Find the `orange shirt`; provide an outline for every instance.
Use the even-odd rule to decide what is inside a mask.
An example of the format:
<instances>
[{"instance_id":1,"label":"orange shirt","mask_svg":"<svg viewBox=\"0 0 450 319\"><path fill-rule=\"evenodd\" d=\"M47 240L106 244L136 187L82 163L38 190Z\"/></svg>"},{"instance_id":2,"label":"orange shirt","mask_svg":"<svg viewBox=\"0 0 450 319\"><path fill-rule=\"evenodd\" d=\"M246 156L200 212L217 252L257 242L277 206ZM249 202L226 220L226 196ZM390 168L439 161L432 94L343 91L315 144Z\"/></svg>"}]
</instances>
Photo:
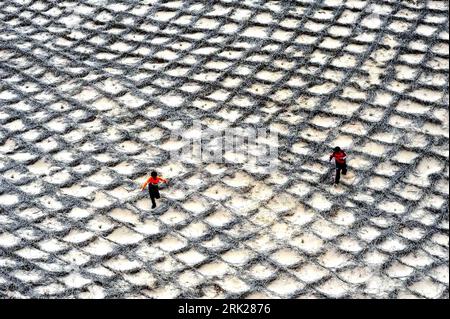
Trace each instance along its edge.
<instances>
[{"instance_id":1,"label":"orange shirt","mask_svg":"<svg viewBox=\"0 0 450 319\"><path fill-rule=\"evenodd\" d=\"M155 177L157 178L149 177L146 182L142 185L142 189L143 189L149 184L156 185L160 182L163 182L167 183L167 180L163 178L159 177Z\"/></svg>"}]
</instances>

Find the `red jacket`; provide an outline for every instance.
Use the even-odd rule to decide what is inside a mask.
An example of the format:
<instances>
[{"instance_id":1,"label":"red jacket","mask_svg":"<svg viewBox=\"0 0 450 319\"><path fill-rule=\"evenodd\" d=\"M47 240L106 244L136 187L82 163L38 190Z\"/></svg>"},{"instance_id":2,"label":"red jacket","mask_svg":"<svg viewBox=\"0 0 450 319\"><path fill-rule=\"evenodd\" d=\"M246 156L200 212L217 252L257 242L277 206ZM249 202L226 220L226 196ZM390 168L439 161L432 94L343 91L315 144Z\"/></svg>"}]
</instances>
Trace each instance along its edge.
<instances>
[{"instance_id":1,"label":"red jacket","mask_svg":"<svg viewBox=\"0 0 450 319\"><path fill-rule=\"evenodd\" d=\"M146 181L142 186L142 190L149 184L156 185L160 182L168 183L167 182L167 180L163 178L159 177L154 178L152 177L151 177L146 180Z\"/></svg>"},{"instance_id":2,"label":"red jacket","mask_svg":"<svg viewBox=\"0 0 450 319\"><path fill-rule=\"evenodd\" d=\"M342 150L338 152L333 152L330 156L330 161L333 158L335 158L336 163L343 164L345 164L346 160L346 153Z\"/></svg>"}]
</instances>

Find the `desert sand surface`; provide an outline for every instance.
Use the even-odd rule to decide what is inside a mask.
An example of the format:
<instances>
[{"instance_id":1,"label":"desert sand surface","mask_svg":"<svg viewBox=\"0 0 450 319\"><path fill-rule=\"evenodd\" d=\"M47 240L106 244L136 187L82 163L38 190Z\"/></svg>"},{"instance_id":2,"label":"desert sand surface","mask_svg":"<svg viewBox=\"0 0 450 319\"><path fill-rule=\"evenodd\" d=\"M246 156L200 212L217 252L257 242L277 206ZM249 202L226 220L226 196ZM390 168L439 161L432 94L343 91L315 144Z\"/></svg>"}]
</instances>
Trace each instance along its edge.
<instances>
[{"instance_id":1,"label":"desert sand surface","mask_svg":"<svg viewBox=\"0 0 450 319\"><path fill-rule=\"evenodd\" d=\"M247 1L123 1L89 0L60 1L2 0L0 4L0 298L448 298L449 275L448 228L449 157L448 72L448 1L359 1L353 0ZM171 156L207 129L220 133L238 128L269 129L278 136L262 141L279 152L268 167L246 162L245 151L224 152L221 161L198 160L196 150L179 157ZM162 188L158 207L152 211L148 193L139 189L154 168L171 182ZM327 159L334 145L347 151L349 172L337 187L333 186L334 165ZM261 153L257 148L250 151L255 156Z\"/></svg>"}]
</instances>

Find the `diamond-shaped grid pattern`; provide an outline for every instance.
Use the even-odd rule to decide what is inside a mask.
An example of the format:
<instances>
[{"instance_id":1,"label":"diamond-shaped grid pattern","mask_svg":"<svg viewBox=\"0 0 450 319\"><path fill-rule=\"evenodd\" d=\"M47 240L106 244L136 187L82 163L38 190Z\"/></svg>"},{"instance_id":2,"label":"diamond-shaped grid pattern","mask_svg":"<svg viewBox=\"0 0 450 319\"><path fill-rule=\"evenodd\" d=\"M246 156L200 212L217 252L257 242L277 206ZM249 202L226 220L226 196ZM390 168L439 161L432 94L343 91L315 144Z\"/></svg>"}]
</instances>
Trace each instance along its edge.
<instances>
[{"instance_id":1,"label":"diamond-shaped grid pattern","mask_svg":"<svg viewBox=\"0 0 450 319\"><path fill-rule=\"evenodd\" d=\"M256 298L352 298L448 298L448 1L374 1L241 1L227 0L213 1L5 0L0 3L0 297L153 298ZM186 159L172 160L168 154L184 146L170 137L171 131L182 129L185 135L195 136L194 119L207 128L266 127L279 134L279 164L276 171L256 170L241 164L239 154L225 154L225 163L199 164ZM163 191L159 208L151 212L149 198L137 189L151 168L157 168L172 184ZM350 171L337 189L330 186L333 170L325 156L335 144L348 150Z\"/></svg>"}]
</instances>

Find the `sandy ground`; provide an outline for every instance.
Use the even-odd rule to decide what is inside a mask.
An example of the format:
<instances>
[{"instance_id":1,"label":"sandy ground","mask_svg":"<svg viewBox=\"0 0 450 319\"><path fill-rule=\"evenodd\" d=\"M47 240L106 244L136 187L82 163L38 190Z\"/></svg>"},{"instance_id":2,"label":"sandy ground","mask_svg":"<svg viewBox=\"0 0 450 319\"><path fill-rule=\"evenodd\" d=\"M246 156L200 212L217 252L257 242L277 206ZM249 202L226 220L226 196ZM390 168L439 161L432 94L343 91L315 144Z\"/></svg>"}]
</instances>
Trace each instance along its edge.
<instances>
[{"instance_id":1,"label":"sandy ground","mask_svg":"<svg viewBox=\"0 0 450 319\"><path fill-rule=\"evenodd\" d=\"M49 3L14 0L0 4L0 187L0 297L151 298L443 298L448 297L448 46L448 3L444 1L403 1L372 4L367 1L326 1L315 7L311 1L299 1L286 15L280 2L245 1L240 3L219 2L206 10L203 3L143 1L139 4L99 1ZM224 153L224 163L194 161L192 154L175 159L168 156L186 145L169 134L178 129L186 139L200 136L191 120L216 131L240 127L266 127L278 134L277 166L272 170L248 164L240 151ZM158 209L151 211L148 195L139 188L154 168L171 181L162 191ZM333 167L328 161L329 150L338 144L348 152L349 173L338 187L332 187ZM52 18L60 24L47 23Z\"/></svg>"}]
</instances>

